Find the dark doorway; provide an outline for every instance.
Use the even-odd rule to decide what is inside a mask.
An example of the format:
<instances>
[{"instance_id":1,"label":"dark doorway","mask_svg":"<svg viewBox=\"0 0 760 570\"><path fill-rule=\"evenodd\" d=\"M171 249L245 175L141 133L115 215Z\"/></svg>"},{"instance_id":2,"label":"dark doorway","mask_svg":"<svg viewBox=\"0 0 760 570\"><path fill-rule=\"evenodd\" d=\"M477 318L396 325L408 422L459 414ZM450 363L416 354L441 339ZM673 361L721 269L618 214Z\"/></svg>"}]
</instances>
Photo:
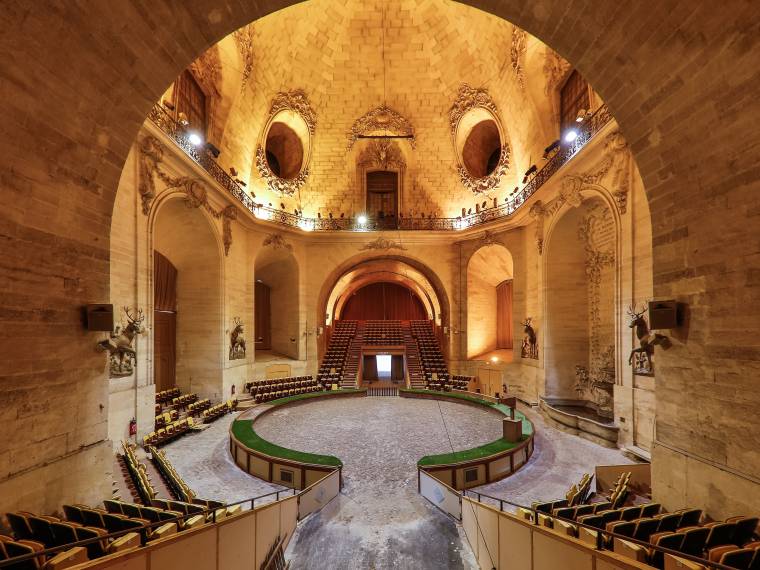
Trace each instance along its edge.
<instances>
[{"instance_id":1,"label":"dark doorway","mask_svg":"<svg viewBox=\"0 0 760 570\"><path fill-rule=\"evenodd\" d=\"M154 250L154 381L157 392L175 387L176 383L176 326L177 320L176 297L177 270L167 257Z\"/></svg>"},{"instance_id":2,"label":"dark doorway","mask_svg":"<svg viewBox=\"0 0 760 570\"><path fill-rule=\"evenodd\" d=\"M394 220L398 213L398 173L391 171L374 171L367 173L366 178L367 204L367 215L373 220Z\"/></svg>"},{"instance_id":3,"label":"dark doorway","mask_svg":"<svg viewBox=\"0 0 760 570\"><path fill-rule=\"evenodd\" d=\"M271 350L271 288L263 282L257 281L255 284L255 314L254 319L255 349L260 350Z\"/></svg>"}]
</instances>

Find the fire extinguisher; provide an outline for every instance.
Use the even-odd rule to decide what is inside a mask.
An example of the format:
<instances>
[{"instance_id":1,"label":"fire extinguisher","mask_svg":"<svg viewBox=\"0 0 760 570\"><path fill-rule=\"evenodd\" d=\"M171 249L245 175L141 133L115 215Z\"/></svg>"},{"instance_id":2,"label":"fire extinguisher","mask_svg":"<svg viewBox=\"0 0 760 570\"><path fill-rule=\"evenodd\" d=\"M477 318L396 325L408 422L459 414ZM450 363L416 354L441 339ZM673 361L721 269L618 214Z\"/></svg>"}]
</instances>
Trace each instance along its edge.
<instances>
[{"instance_id":1,"label":"fire extinguisher","mask_svg":"<svg viewBox=\"0 0 760 570\"><path fill-rule=\"evenodd\" d=\"M133 436L137 434L137 423L135 418L132 418L129 423L129 436Z\"/></svg>"}]
</instances>

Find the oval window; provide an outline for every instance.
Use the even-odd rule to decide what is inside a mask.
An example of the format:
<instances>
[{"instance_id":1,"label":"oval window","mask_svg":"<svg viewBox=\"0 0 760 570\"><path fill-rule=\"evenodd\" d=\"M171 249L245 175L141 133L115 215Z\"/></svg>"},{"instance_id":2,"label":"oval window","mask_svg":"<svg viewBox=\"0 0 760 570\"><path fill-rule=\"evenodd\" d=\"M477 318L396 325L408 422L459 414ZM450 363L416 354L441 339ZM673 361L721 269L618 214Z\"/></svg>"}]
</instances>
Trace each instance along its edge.
<instances>
[{"instance_id":1,"label":"oval window","mask_svg":"<svg viewBox=\"0 0 760 570\"><path fill-rule=\"evenodd\" d=\"M304 160L304 145L295 130L283 122L275 121L271 125L267 134L265 148L267 162L272 172L281 179L291 180L295 178L300 174Z\"/></svg>"},{"instance_id":2,"label":"oval window","mask_svg":"<svg viewBox=\"0 0 760 570\"><path fill-rule=\"evenodd\" d=\"M465 168L472 177L481 178L490 175L495 169L499 161L502 143L498 127L495 121L489 118L476 123L470 130L466 137L462 150L462 161Z\"/></svg>"}]
</instances>

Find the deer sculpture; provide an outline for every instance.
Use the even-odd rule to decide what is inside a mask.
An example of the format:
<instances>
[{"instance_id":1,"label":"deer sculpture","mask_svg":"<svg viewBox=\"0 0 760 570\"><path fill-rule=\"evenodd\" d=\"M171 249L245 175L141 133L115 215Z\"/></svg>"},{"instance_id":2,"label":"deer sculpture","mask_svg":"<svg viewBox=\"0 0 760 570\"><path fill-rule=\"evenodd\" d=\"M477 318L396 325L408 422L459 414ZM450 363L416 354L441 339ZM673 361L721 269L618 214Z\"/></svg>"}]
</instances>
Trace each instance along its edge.
<instances>
[{"instance_id":1,"label":"deer sculpture","mask_svg":"<svg viewBox=\"0 0 760 570\"><path fill-rule=\"evenodd\" d=\"M110 357L110 367L112 376L120 376L132 374L133 365L136 360L136 352L132 345L136 335L144 333L144 329L141 324L144 320L144 315L142 310L138 309L135 315L131 310L126 305L123 309L127 317L128 323L123 329L118 325L109 338L100 342L98 346L102 350L108 350Z\"/></svg>"},{"instance_id":2,"label":"deer sculpture","mask_svg":"<svg viewBox=\"0 0 760 570\"><path fill-rule=\"evenodd\" d=\"M531 324L532 320L532 317L528 317L522 324L524 328L525 338L524 336L522 347L522 357L527 358L538 358L537 336Z\"/></svg>"},{"instance_id":3,"label":"deer sculpture","mask_svg":"<svg viewBox=\"0 0 760 570\"><path fill-rule=\"evenodd\" d=\"M230 351L229 356L230 360L234 359L245 358L246 347L245 338L243 337L244 329L241 319L236 316L233 320L235 326L230 335Z\"/></svg>"},{"instance_id":4,"label":"deer sculpture","mask_svg":"<svg viewBox=\"0 0 760 570\"><path fill-rule=\"evenodd\" d=\"M667 336L651 332L647 323L643 316L648 311L645 304L639 312L631 305L628 309L628 315L631 319L629 328L634 329L640 346L631 350L628 362L632 366L636 354L643 354L646 356L649 370L653 370L652 360L652 356L655 346L662 344L667 340Z\"/></svg>"}]
</instances>

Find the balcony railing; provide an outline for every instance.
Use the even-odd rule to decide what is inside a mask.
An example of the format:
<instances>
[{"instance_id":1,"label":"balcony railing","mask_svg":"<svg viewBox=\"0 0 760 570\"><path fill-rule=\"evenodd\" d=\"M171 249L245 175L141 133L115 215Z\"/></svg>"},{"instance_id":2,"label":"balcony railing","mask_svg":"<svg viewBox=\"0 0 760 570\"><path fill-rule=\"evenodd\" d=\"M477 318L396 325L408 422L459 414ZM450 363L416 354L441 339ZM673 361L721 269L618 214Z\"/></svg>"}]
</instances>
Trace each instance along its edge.
<instances>
[{"instance_id":1,"label":"balcony railing","mask_svg":"<svg viewBox=\"0 0 760 570\"><path fill-rule=\"evenodd\" d=\"M167 135L191 158L209 173L212 178L257 218L306 231L355 231L404 230L448 231L461 230L510 216L518 209L565 164L583 148L612 118L606 105L602 105L592 116L578 126L578 134L574 141L561 145L540 169L515 193L502 205L495 205L467 215L454 218L420 217L387 217L367 220L362 224L356 217L310 218L277 209L258 203L226 172L220 167L211 153L202 145L197 146L191 143L186 128L180 124L159 103L152 108L148 118Z\"/></svg>"}]
</instances>

